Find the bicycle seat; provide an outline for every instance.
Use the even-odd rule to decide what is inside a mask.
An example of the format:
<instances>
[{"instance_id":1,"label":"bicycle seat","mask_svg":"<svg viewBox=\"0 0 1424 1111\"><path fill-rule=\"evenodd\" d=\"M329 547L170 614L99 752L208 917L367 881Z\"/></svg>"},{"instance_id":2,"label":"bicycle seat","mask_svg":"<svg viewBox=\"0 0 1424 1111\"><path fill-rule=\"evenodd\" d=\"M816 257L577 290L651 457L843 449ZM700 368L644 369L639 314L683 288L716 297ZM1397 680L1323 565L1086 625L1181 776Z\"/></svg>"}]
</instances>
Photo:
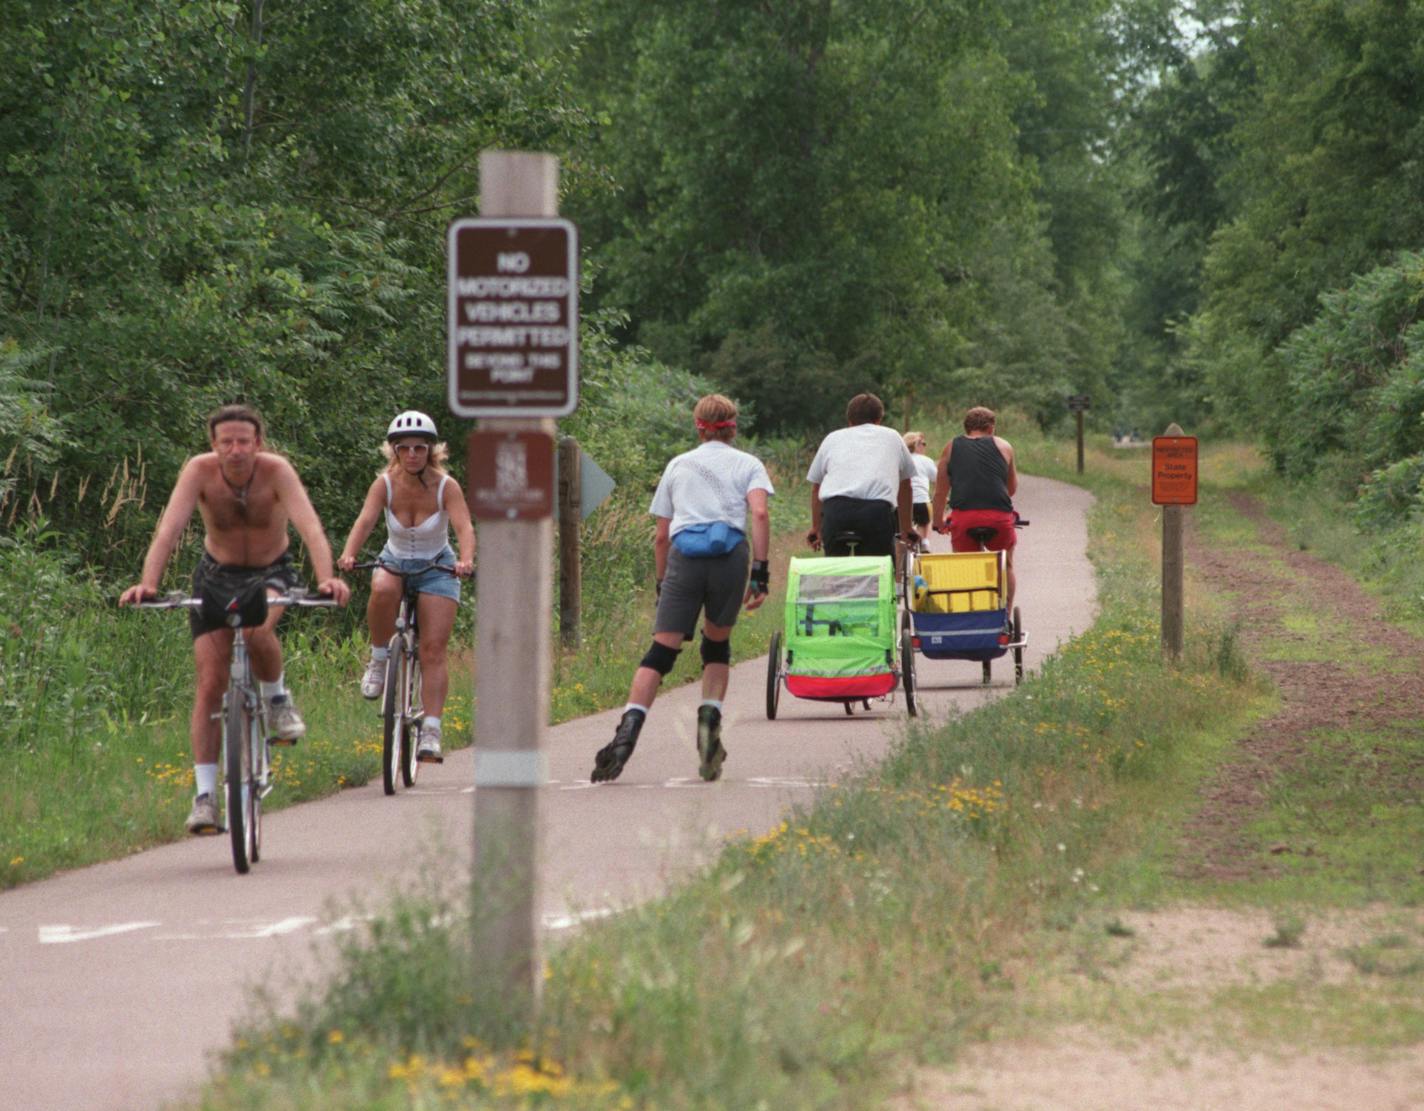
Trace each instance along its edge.
<instances>
[{"instance_id":1,"label":"bicycle seat","mask_svg":"<svg viewBox=\"0 0 1424 1111\"><path fill-rule=\"evenodd\" d=\"M987 544L996 537L998 533L998 528L991 526L975 526L966 530L967 535L982 546Z\"/></svg>"},{"instance_id":2,"label":"bicycle seat","mask_svg":"<svg viewBox=\"0 0 1424 1111\"><path fill-rule=\"evenodd\" d=\"M864 538L858 531L848 530L837 533L831 540L834 545L849 548L853 554L858 546L864 543Z\"/></svg>"}]
</instances>

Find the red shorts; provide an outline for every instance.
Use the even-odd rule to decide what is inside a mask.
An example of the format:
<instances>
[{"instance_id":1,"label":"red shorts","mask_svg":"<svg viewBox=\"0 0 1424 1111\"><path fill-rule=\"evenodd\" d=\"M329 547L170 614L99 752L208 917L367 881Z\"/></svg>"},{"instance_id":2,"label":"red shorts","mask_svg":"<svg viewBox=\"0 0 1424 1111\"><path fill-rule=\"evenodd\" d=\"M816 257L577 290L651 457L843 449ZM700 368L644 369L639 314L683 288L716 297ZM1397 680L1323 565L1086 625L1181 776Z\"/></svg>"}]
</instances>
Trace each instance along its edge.
<instances>
[{"instance_id":1,"label":"red shorts","mask_svg":"<svg viewBox=\"0 0 1424 1111\"><path fill-rule=\"evenodd\" d=\"M953 510L950 519L950 532L952 551L957 552L978 551L979 543L968 536L968 529L979 527L995 527L998 533L988 542L988 549L993 551L1010 550L1016 545L1015 513L1011 511L989 510Z\"/></svg>"}]
</instances>

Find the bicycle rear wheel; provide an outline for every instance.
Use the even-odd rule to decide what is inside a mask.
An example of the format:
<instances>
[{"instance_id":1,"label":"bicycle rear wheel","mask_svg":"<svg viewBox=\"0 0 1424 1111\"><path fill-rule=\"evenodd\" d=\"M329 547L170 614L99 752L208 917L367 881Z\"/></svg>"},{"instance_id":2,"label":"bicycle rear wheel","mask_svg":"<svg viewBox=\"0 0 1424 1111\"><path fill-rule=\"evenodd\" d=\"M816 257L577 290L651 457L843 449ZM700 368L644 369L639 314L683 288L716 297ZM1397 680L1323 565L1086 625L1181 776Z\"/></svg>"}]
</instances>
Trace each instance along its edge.
<instances>
[{"instance_id":1,"label":"bicycle rear wheel","mask_svg":"<svg viewBox=\"0 0 1424 1111\"><path fill-rule=\"evenodd\" d=\"M407 670L405 666L404 643L401 633L396 633L391 639L388 647L383 704L383 745L382 768L384 793L388 795L395 794L400 771L405 730L403 721L406 702L404 686Z\"/></svg>"},{"instance_id":2,"label":"bicycle rear wheel","mask_svg":"<svg viewBox=\"0 0 1424 1111\"><path fill-rule=\"evenodd\" d=\"M248 772L250 765L249 731L253 728L245 702L237 692L230 690L223 723L223 747L225 758L227 822L231 843L234 866L238 874L247 874L251 865L250 844L251 827L249 805L251 794Z\"/></svg>"}]
</instances>

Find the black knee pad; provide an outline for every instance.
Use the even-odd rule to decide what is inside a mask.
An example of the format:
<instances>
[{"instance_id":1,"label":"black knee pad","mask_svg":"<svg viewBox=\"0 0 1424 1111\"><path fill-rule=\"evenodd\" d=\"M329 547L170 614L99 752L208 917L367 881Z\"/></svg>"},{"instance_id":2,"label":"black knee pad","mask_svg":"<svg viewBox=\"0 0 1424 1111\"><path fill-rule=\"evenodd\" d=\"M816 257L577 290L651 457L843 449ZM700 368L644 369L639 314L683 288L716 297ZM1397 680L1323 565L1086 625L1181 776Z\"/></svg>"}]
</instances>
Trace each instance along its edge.
<instances>
[{"instance_id":1,"label":"black knee pad","mask_svg":"<svg viewBox=\"0 0 1424 1111\"><path fill-rule=\"evenodd\" d=\"M701 657L704 668L710 664L730 664L731 659L730 638L720 641L710 640L704 632L701 641Z\"/></svg>"},{"instance_id":2,"label":"black knee pad","mask_svg":"<svg viewBox=\"0 0 1424 1111\"><path fill-rule=\"evenodd\" d=\"M640 667L647 667L656 671L662 676L666 676L675 666L679 653L678 649L671 648L659 642L654 641L640 663Z\"/></svg>"}]
</instances>

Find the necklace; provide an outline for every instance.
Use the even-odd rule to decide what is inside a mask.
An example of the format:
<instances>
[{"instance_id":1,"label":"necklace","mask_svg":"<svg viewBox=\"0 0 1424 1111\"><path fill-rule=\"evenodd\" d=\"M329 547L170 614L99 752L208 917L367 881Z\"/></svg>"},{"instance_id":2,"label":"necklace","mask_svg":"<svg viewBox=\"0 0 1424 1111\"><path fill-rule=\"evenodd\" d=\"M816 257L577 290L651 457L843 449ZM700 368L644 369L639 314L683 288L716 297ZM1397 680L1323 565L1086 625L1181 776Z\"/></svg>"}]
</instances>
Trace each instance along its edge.
<instances>
[{"instance_id":1,"label":"necklace","mask_svg":"<svg viewBox=\"0 0 1424 1111\"><path fill-rule=\"evenodd\" d=\"M229 480L220 467L220 473L224 482L232 493L236 502L241 509L246 509L248 494L256 472L256 467L254 463L252 472L245 484L240 487Z\"/></svg>"}]
</instances>

